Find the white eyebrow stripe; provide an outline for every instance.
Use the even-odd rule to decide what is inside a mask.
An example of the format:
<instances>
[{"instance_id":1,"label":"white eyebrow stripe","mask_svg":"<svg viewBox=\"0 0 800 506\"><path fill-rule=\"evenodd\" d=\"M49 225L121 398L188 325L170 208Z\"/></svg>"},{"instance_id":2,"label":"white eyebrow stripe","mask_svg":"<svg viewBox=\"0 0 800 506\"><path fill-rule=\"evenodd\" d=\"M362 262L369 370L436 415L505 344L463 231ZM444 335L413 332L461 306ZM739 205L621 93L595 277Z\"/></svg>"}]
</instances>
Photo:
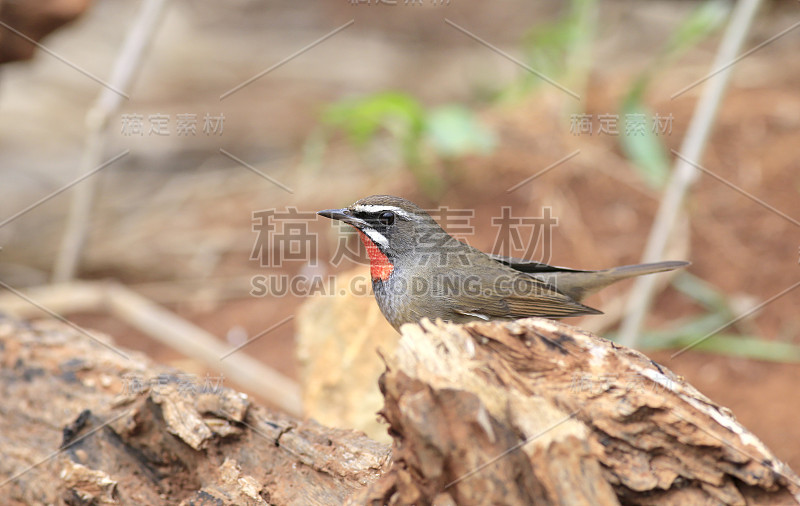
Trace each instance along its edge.
<instances>
[{"instance_id":1,"label":"white eyebrow stripe","mask_svg":"<svg viewBox=\"0 0 800 506\"><path fill-rule=\"evenodd\" d=\"M389 243L385 236L380 233L374 229L370 227L366 227L361 230L374 242L380 246L387 247Z\"/></svg>"},{"instance_id":2,"label":"white eyebrow stripe","mask_svg":"<svg viewBox=\"0 0 800 506\"><path fill-rule=\"evenodd\" d=\"M357 212L370 212L368 213L383 211L389 211L393 212L397 215L407 220L416 220L417 218L406 211L396 206L384 205L369 205L360 204L352 206L352 209Z\"/></svg>"}]
</instances>

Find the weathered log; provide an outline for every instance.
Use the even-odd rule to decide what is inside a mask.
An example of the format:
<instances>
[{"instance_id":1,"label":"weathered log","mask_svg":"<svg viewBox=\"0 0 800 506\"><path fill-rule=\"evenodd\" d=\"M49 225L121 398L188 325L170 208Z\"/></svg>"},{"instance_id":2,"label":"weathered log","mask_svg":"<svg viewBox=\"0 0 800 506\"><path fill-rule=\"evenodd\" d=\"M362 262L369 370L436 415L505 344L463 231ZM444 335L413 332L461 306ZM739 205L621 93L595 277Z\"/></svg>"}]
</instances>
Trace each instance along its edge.
<instances>
[{"instance_id":1,"label":"weathered log","mask_svg":"<svg viewBox=\"0 0 800 506\"><path fill-rule=\"evenodd\" d=\"M91 338L70 327L50 321L25 324L0 316L0 455L0 494L6 502L37 504L281 504L341 504L350 494L375 480L390 464L389 448L353 431L326 428L313 421L296 420L252 403L247 396L221 386L222 378L198 379L153 363L139 353L124 350L125 358L106 346L114 346L106 336L92 332Z\"/></svg>"},{"instance_id":2,"label":"weathered log","mask_svg":"<svg viewBox=\"0 0 800 506\"><path fill-rule=\"evenodd\" d=\"M595 504L800 504L800 480L724 408L717 406L677 376L642 355L564 324L536 318L517 322L458 325L425 322L420 326L407 326L395 352L385 357L387 368L380 381L394 451L353 431L326 428L312 421L300 421L255 405L244 395L220 386L216 381L197 382L175 370L157 366L136 352L115 353L108 337L93 333L90 337L55 322L24 324L0 317L0 453L0 493L11 502L75 504L131 503L147 504Z\"/></svg>"},{"instance_id":3,"label":"weathered log","mask_svg":"<svg viewBox=\"0 0 800 506\"><path fill-rule=\"evenodd\" d=\"M385 357L387 368L380 381L385 398L384 414L394 440L392 469L350 500L355 504L800 504L800 479L732 416L730 411L713 403L681 378L641 354L562 323L540 319L529 319L511 323L475 323L462 326L424 321L421 326L406 325L395 354Z\"/></svg>"}]
</instances>

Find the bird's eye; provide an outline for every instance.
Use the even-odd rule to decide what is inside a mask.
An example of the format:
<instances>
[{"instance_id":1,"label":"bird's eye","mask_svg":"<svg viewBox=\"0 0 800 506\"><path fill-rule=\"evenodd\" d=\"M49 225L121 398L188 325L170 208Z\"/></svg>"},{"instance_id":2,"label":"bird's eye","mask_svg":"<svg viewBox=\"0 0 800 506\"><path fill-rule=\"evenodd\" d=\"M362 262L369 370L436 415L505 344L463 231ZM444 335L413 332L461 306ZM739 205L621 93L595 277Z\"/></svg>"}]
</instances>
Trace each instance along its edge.
<instances>
[{"instance_id":1,"label":"bird's eye","mask_svg":"<svg viewBox=\"0 0 800 506\"><path fill-rule=\"evenodd\" d=\"M395 219L395 214L390 211L386 211L381 213L379 217L379 223L385 226L390 226L394 223Z\"/></svg>"}]
</instances>

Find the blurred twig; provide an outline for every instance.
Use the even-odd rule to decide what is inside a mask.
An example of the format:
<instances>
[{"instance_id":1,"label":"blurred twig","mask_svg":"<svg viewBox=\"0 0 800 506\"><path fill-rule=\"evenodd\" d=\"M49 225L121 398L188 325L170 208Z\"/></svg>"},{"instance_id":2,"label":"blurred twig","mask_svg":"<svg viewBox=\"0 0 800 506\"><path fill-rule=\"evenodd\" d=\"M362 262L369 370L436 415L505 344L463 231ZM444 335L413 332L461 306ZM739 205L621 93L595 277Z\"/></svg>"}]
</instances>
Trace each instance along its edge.
<instances>
[{"instance_id":1,"label":"blurred twig","mask_svg":"<svg viewBox=\"0 0 800 506\"><path fill-rule=\"evenodd\" d=\"M200 360L205 364L229 377L237 383L256 392L285 411L295 416L302 416L302 401L299 387L296 382L245 353L230 354L230 348L208 332L187 321L175 314L119 284L110 284L107 288L107 305L113 314L150 336L190 357Z\"/></svg>"},{"instance_id":2,"label":"blurred twig","mask_svg":"<svg viewBox=\"0 0 800 506\"><path fill-rule=\"evenodd\" d=\"M663 259L665 249L672 236L677 219L683 211L682 203L687 192L699 175L697 170L683 158L697 161L701 159L732 69L729 63L735 59L748 33L761 0L741 0L735 7L711 68L715 71L722 69L709 79L699 100L680 150L681 155L676 161L654 222L643 257L642 262L653 262ZM626 309L628 315L622 322L619 338L621 344L631 347L636 347L644 318L651 304L655 291L655 276L637 278Z\"/></svg>"},{"instance_id":3,"label":"blurred twig","mask_svg":"<svg viewBox=\"0 0 800 506\"><path fill-rule=\"evenodd\" d=\"M127 90L136 72L140 67L146 49L152 39L167 0L145 0L129 31L114 65L108 87L103 88L95 103L87 113L86 122L88 133L79 173L84 174L101 164L106 132L111 115L118 109L122 100L127 97L116 90ZM55 282L68 281L74 277L88 233L91 221L91 212L97 185L98 177L88 179L76 187L72 196L68 217L54 269L53 278Z\"/></svg>"},{"instance_id":4,"label":"blurred twig","mask_svg":"<svg viewBox=\"0 0 800 506\"><path fill-rule=\"evenodd\" d=\"M220 372L226 377L261 396L288 413L297 416L302 415L302 402L299 387L295 381L245 353L231 354L231 348L211 334L163 307L120 284L112 282L76 282L34 288L25 291L31 298L50 311L62 314L78 312L106 312L165 345L201 362L210 368ZM0 293L0 309L19 318L35 318L41 316L42 311L14 294Z\"/></svg>"}]
</instances>

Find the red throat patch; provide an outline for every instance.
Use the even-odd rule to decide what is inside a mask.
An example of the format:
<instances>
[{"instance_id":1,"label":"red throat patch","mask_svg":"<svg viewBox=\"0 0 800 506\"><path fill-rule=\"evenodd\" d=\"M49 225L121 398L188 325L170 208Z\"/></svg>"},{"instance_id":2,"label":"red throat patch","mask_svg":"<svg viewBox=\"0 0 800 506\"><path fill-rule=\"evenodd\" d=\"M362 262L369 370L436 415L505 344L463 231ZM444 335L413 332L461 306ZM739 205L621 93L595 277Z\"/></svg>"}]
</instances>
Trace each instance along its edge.
<instances>
[{"instance_id":1,"label":"red throat patch","mask_svg":"<svg viewBox=\"0 0 800 506\"><path fill-rule=\"evenodd\" d=\"M370 261L370 271L372 280L376 280L379 279L383 281L387 280L394 268L388 258L368 236L359 230L357 230L367 250Z\"/></svg>"}]
</instances>

